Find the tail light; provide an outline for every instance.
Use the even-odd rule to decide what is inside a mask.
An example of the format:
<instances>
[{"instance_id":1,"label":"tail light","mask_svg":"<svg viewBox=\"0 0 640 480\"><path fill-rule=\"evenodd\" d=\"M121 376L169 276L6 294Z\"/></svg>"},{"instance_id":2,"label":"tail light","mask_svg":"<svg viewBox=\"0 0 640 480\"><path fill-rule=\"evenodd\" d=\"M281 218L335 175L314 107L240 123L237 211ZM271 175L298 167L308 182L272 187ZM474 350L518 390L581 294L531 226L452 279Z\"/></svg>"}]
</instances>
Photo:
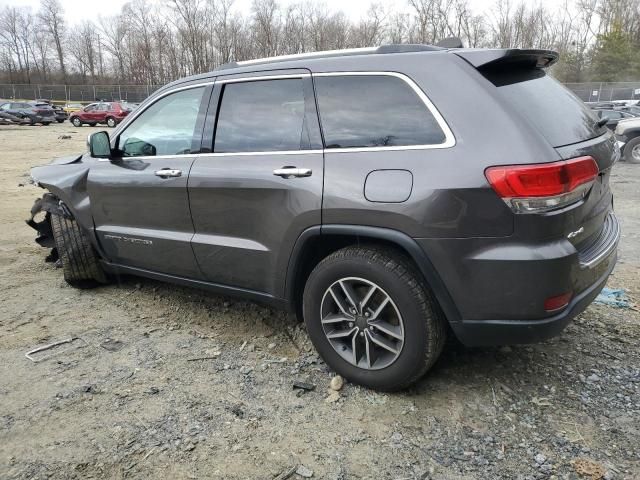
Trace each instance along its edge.
<instances>
[{"instance_id":1,"label":"tail light","mask_svg":"<svg viewBox=\"0 0 640 480\"><path fill-rule=\"evenodd\" d=\"M589 191L598 175L599 171L597 164L593 158L588 156L550 163L522 165L498 166L490 167L485 170L485 176L494 190L515 213L538 213L565 207L583 199Z\"/></svg>"}]
</instances>

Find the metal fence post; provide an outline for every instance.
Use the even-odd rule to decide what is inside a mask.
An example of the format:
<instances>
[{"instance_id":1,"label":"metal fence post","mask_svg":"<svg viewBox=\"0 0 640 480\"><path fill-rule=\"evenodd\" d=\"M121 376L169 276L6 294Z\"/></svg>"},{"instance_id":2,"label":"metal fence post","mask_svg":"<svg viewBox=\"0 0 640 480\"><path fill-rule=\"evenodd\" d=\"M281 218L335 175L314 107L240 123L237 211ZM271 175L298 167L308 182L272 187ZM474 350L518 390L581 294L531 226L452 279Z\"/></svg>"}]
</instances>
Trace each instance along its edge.
<instances>
[{"instance_id":1,"label":"metal fence post","mask_svg":"<svg viewBox=\"0 0 640 480\"><path fill-rule=\"evenodd\" d=\"M603 85L601 81L600 84L598 92L598 100L596 101L600 102L600 98L602 89L602 85Z\"/></svg>"}]
</instances>

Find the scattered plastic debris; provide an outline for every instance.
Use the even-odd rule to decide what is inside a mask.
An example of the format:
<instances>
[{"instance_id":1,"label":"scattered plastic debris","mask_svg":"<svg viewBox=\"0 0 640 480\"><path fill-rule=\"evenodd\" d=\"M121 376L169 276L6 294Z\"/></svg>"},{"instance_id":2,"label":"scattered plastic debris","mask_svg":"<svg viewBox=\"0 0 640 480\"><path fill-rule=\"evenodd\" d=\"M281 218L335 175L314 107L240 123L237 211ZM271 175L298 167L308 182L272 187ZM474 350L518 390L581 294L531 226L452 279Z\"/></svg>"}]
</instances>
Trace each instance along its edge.
<instances>
[{"instance_id":1,"label":"scattered plastic debris","mask_svg":"<svg viewBox=\"0 0 640 480\"><path fill-rule=\"evenodd\" d=\"M82 339L78 337L70 337L63 340L39 347L33 349L26 353L25 357L35 363L38 363L61 353L69 350L76 347L71 346L42 357L36 357L35 355L44 351L47 351L66 344L70 344L78 340L82 342L86 345L86 342Z\"/></svg>"},{"instance_id":2,"label":"scattered plastic debris","mask_svg":"<svg viewBox=\"0 0 640 480\"><path fill-rule=\"evenodd\" d=\"M624 289L615 289L604 287L595 300L595 303L599 304L606 305L618 308L630 308L629 300Z\"/></svg>"}]
</instances>

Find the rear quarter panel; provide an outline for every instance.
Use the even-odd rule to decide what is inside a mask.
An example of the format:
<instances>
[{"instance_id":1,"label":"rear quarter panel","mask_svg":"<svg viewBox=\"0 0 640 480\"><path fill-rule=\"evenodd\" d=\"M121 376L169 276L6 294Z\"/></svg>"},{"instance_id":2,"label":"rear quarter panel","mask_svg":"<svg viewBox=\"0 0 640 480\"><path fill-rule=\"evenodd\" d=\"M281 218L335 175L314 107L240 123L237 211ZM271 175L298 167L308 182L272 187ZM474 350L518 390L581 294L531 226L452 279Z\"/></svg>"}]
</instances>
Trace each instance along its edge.
<instances>
[{"instance_id":1,"label":"rear quarter panel","mask_svg":"<svg viewBox=\"0 0 640 480\"><path fill-rule=\"evenodd\" d=\"M532 163L557 160L559 155L536 131L522 127L522 118L499 102L492 91L494 87L463 60L449 53L374 55L358 60L358 71L397 71L405 74L418 84L442 115L452 131L456 142L453 147L440 149L380 151L372 152L334 152L325 149L325 185L323 209L323 223L370 225L396 229L416 238L457 238L510 236L513 231L513 214L487 184L484 174L485 167L498 164ZM368 201L364 194L365 178L371 171L390 168L408 170L413 174L413 187L410 197L403 203L376 203ZM316 68L310 63L313 72L351 70L350 58L335 59L330 65Z\"/></svg>"}]
</instances>

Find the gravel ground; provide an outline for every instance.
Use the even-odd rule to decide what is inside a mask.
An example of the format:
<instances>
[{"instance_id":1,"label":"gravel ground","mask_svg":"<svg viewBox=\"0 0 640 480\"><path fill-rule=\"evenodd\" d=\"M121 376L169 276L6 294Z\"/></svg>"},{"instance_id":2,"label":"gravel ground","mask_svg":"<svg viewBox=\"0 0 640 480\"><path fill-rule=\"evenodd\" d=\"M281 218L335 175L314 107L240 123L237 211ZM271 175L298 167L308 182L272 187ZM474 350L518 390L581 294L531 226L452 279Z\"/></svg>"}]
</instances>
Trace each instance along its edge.
<instances>
[{"instance_id":1,"label":"gravel ground","mask_svg":"<svg viewBox=\"0 0 640 480\"><path fill-rule=\"evenodd\" d=\"M301 325L283 313L249 303L143 279L125 278L121 283L86 291L72 289L62 280L62 272L44 261L47 252L33 243L34 232L23 223L34 200L42 191L29 184L28 169L54 157L81 151L91 127L75 128L67 124L44 127L0 127L2 204L0 220L0 478L38 479L51 478L187 478L262 479L307 477L333 479L552 479L640 479L640 315L636 309L592 305L557 338L539 345L468 350L452 341L435 367L414 389L400 394L382 394L346 384L338 395L327 393L332 374L314 352ZM640 297L640 210L640 165L618 164L613 175L617 211L623 227L620 261L608 286L625 289L632 302ZM37 364L24 357L29 349L72 337L74 341L37 355ZM305 381L317 387L308 392L292 389L293 381Z\"/></svg>"}]
</instances>

